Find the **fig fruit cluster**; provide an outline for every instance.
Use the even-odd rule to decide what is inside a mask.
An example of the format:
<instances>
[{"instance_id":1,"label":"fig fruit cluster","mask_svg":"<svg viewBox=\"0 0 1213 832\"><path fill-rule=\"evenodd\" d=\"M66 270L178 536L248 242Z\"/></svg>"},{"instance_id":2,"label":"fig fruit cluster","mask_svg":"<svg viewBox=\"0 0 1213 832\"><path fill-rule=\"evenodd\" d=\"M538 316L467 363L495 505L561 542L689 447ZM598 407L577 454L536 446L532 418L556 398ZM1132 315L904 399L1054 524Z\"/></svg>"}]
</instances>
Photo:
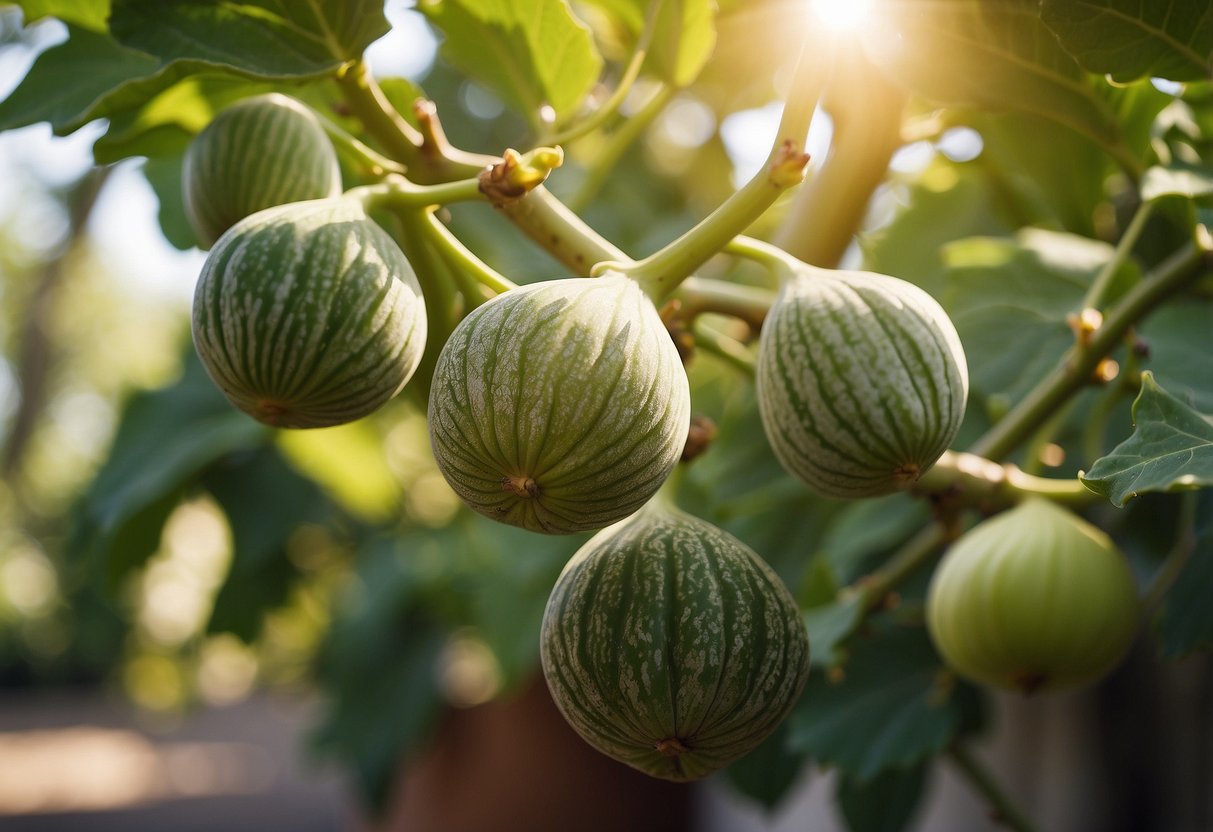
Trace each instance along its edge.
<instances>
[{"instance_id":1,"label":"fig fruit cluster","mask_svg":"<svg viewBox=\"0 0 1213 832\"><path fill-rule=\"evenodd\" d=\"M353 421L376 410L401 390L418 366L425 343L427 323L421 291L412 267L392 238L368 217L359 201L339 197L283 205L259 211L237 222L212 248L197 283L193 308L193 336L196 349L211 378L237 407L266 424L290 428L326 427Z\"/></svg>"},{"instance_id":2,"label":"fig fruit cluster","mask_svg":"<svg viewBox=\"0 0 1213 832\"><path fill-rule=\"evenodd\" d=\"M685 450L691 421L690 387L678 349L648 294L627 274L609 272L593 278L555 279L509 289L464 315L438 352L429 386L428 423L433 454L444 478L468 507L497 521L548 535L597 531L569 562L551 592L541 627L541 662L554 701L574 729L598 750L656 777L685 781L705 776L752 750L785 718L801 693L809 667L809 641L801 611L779 577L748 547L719 528L680 511L658 494ZM193 340L208 374L237 408L276 428L310 428L341 424L370 414L397 394L417 371L426 345L427 315L419 281L401 248L342 187L335 152L312 111L281 95L251 97L222 113L196 139L186 156L184 190L191 220L209 254L195 289ZM755 387L763 429L780 464L820 496L846 499L874 497L908 487L939 459L961 426L968 392L967 365L957 333L941 307L924 291L896 278L855 271L825 271L801 263L784 282L761 331ZM939 651L958 673L981 683L1031 690L1081 683L1104 672L1124 654L1135 627L1135 587L1123 559L1103 534L1050 503L1030 502L978 526L953 546L931 585L927 622Z\"/></svg>"}]
</instances>

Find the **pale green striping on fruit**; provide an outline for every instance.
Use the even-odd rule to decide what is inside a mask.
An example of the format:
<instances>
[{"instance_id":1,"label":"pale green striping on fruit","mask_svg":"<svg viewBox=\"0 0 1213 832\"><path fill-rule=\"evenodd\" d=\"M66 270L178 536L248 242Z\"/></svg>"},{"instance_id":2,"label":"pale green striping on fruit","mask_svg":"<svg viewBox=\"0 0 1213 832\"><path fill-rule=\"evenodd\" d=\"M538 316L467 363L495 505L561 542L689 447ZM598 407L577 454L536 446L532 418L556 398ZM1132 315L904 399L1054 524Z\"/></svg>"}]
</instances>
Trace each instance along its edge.
<instances>
[{"instance_id":1,"label":"pale green striping on fruit","mask_svg":"<svg viewBox=\"0 0 1213 832\"><path fill-rule=\"evenodd\" d=\"M896 278L864 272L832 272L807 266L786 280L763 326L757 368L757 395L764 428L774 452L785 468L822 496L850 499L888 494L912 483L945 452L963 420L968 390L967 364L956 330L940 305L920 288Z\"/></svg>"},{"instance_id":2,"label":"pale green striping on fruit","mask_svg":"<svg viewBox=\"0 0 1213 832\"><path fill-rule=\"evenodd\" d=\"M653 305L634 281L615 273L600 277L553 280L512 289L473 311L456 328L437 359L428 406L431 443L441 471L457 494L475 510L501 522L544 533L565 533L602 528L636 511L664 482L683 451L690 424L689 386L678 353Z\"/></svg>"},{"instance_id":3,"label":"pale green striping on fruit","mask_svg":"<svg viewBox=\"0 0 1213 832\"><path fill-rule=\"evenodd\" d=\"M571 560L556 583L545 610L541 633L541 663L554 701L576 732L599 751L656 777L678 781L702 778L747 754L777 727L798 699L809 671L809 641L801 613L782 581L753 551L722 529L655 501L634 516L597 534Z\"/></svg>"},{"instance_id":4,"label":"pale green striping on fruit","mask_svg":"<svg viewBox=\"0 0 1213 832\"><path fill-rule=\"evenodd\" d=\"M341 174L335 150L314 114L304 105L282 94L272 93L244 99L222 111L189 145L183 163L183 196L188 218L204 249L237 221L264 208L294 202L337 196L341 191Z\"/></svg>"},{"instance_id":5,"label":"pale green striping on fruit","mask_svg":"<svg viewBox=\"0 0 1213 832\"><path fill-rule=\"evenodd\" d=\"M241 220L220 238L206 259L196 288L193 309L193 335L196 349L210 376L236 406L265 423L281 427L308 428L343 424L371 413L399 392L420 363L426 335L426 316L421 291L412 268L392 238L368 217L359 201L339 197L272 207Z\"/></svg>"},{"instance_id":6,"label":"pale green striping on fruit","mask_svg":"<svg viewBox=\"0 0 1213 832\"><path fill-rule=\"evenodd\" d=\"M953 543L937 569L929 589L927 626L935 644L947 663L960 675L983 684L1029 692L1081 685L1103 676L1120 660L1132 642L1139 617L1135 582L1125 557L1103 532L1072 513L1042 499L1033 499L980 524Z\"/></svg>"}]
</instances>

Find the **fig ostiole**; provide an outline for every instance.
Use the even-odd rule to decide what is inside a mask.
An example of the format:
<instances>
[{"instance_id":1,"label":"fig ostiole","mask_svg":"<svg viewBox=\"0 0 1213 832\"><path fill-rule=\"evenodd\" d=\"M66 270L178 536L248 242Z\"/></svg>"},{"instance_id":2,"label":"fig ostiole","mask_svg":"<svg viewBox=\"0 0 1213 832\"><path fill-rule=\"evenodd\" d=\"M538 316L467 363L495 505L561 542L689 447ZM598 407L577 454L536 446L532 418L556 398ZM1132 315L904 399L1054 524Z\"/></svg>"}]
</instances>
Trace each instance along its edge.
<instances>
[{"instance_id":1,"label":"fig ostiole","mask_svg":"<svg viewBox=\"0 0 1213 832\"><path fill-rule=\"evenodd\" d=\"M208 373L234 405L260 421L277 427L300 428L325 427L349 422L373 412L398 393L415 371L424 349L427 322L423 298L414 271L395 241L367 215L359 201L339 197L276 206L244 218L221 236L207 257L196 287L192 314L194 345Z\"/></svg>"},{"instance_id":2,"label":"fig ostiole","mask_svg":"<svg viewBox=\"0 0 1213 832\"><path fill-rule=\"evenodd\" d=\"M303 104L278 92L243 99L220 112L189 144L183 161L182 186L187 217L202 247L209 248L223 232L248 215L276 205L339 196L343 183L336 153L316 115Z\"/></svg>"},{"instance_id":3,"label":"fig ostiole","mask_svg":"<svg viewBox=\"0 0 1213 832\"><path fill-rule=\"evenodd\" d=\"M775 455L786 469L821 496L849 499L886 495L911 485L944 453L961 425L968 392L967 364L957 332L942 307L925 290L897 278L865 272L824 270L801 264L784 281L762 328L756 374L757 394L764 429Z\"/></svg>"},{"instance_id":4,"label":"fig ostiole","mask_svg":"<svg viewBox=\"0 0 1213 832\"><path fill-rule=\"evenodd\" d=\"M956 673L977 683L1029 693L1083 685L1102 677L1120 661L1134 639L1139 616L1136 584L1126 558L1103 531L1071 512L1039 497L978 524L951 545L935 572L928 592L927 627L940 654Z\"/></svg>"},{"instance_id":5,"label":"fig ostiole","mask_svg":"<svg viewBox=\"0 0 1213 832\"><path fill-rule=\"evenodd\" d=\"M513 288L472 311L455 329L439 355L433 375L428 413L431 442L440 470L461 499L473 509L501 522L544 533L566 533L603 528L633 513L651 497L670 474L684 447L690 424L690 390L678 353L651 301L633 280L616 273L599 277L559 279Z\"/></svg>"},{"instance_id":6,"label":"fig ostiole","mask_svg":"<svg viewBox=\"0 0 1213 832\"><path fill-rule=\"evenodd\" d=\"M809 640L801 612L782 581L755 552L727 532L662 502L660 496L635 515L595 535L573 557L560 576L547 603L541 629L541 661L548 687L560 711L581 737L604 754L658 778L680 781L700 779L752 751L783 721L801 693L809 670Z\"/></svg>"}]
</instances>

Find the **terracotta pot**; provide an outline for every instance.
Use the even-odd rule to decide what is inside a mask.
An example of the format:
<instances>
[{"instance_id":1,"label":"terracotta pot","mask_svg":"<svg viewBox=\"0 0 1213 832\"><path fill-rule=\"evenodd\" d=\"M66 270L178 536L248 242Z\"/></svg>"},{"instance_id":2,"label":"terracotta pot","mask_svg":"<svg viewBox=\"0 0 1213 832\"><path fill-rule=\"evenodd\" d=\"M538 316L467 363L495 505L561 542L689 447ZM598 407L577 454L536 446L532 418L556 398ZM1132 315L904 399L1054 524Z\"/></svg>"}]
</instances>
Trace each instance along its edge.
<instances>
[{"instance_id":1,"label":"terracotta pot","mask_svg":"<svg viewBox=\"0 0 1213 832\"><path fill-rule=\"evenodd\" d=\"M380 832L691 832L691 798L694 786L652 779L597 752L575 734L553 705L542 678L537 678L516 698L448 712L427 751L404 768Z\"/></svg>"}]
</instances>

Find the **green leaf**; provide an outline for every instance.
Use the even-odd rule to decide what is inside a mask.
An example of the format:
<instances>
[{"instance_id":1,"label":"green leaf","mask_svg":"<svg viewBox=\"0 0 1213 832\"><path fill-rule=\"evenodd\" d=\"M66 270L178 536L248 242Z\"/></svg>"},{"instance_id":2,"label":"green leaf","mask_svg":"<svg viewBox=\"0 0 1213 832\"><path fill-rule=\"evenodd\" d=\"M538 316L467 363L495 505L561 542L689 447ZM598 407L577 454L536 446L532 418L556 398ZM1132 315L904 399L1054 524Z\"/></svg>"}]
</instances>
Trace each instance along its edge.
<instances>
[{"instance_id":1,"label":"green leaf","mask_svg":"<svg viewBox=\"0 0 1213 832\"><path fill-rule=\"evenodd\" d=\"M1213 594L1213 491L1205 491L1193 497L1198 501L1195 513L1197 519L1193 549L1186 564L1165 599L1158 621L1158 631L1161 653L1165 658L1178 659L1198 650L1213 650L1213 604L1208 603Z\"/></svg>"},{"instance_id":2,"label":"green leaf","mask_svg":"<svg viewBox=\"0 0 1213 832\"><path fill-rule=\"evenodd\" d=\"M177 249L186 250L198 245L198 240L185 212L182 179L183 153L147 159L143 167L143 172L159 202L158 219L165 238Z\"/></svg>"},{"instance_id":3,"label":"green leaf","mask_svg":"<svg viewBox=\"0 0 1213 832\"><path fill-rule=\"evenodd\" d=\"M923 629L891 627L885 623L874 637L852 640L853 653L840 682L830 682L831 674L813 674L790 720L789 748L807 753L820 763L836 765L844 774L864 781L889 768L912 766L944 748L964 725L972 705L965 700L974 694L968 687L945 682L948 678Z\"/></svg>"},{"instance_id":4,"label":"green leaf","mask_svg":"<svg viewBox=\"0 0 1213 832\"><path fill-rule=\"evenodd\" d=\"M1193 199L1213 195L1213 168L1203 165L1189 164L1177 160L1166 166L1153 166L1147 169L1141 184L1141 196L1144 201L1152 201L1168 196L1181 196Z\"/></svg>"},{"instance_id":5,"label":"green leaf","mask_svg":"<svg viewBox=\"0 0 1213 832\"><path fill-rule=\"evenodd\" d=\"M328 695L326 711L312 741L316 748L353 767L358 785L371 806L382 807L389 796L401 759L419 748L430 733L443 702L437 683L438 664L448 631L416 605L419 587L409 561L399 557L396 541L388 539L369 544L358 551L358 569L336 607L334 620L318 661L317 674Z\"/></svg>"},{"instance_id":6,"label":"green leaf","mask_svg":"<svg viewBox=\"0 0 1213 832\"><path fill-rule=\"evenodd\" d=\"M808 610L804 615L811 647L811 666L832 667L842 663L846 656L841 646L864 620L864 609L861 596L850 596Z\"/></svg>"},{"instance_id":7,"label":"green leaf","mask_svg":"<svg viewBox=\"0 0 1213 832\"><path fill-rule=\"evenodd\" d=\"M1114 505L1122 506L1131 498L1145 492L1189 490L1213 485L1213 422L1162 389L1149 372L1143 372L1140 392L1133 406L1134 434L1106 456L1096 461L1089 472L1080 475L1081 482L1093 491L1109 499Z\"/></svg>"},{"instance_id":8,"label":"green leaf","mask_svg":"<svg viewBox=\"0 0 1213 832\"><path fill-rule=\"evenodd\" d=\"M712 55L715 45L715 6L711 0L666 0L660 11L650 51L653 64L662 78L676 87L685 87L691 84Z\"/></svg>"},{"instance_id":9,"label":"green leaf","mask_svg":"<svg viewBox=\"0 0 1213 832\"><path fill-rule=\"evenodd\" d=\"M187 488L192 485L207 467L230 452L263 443L269 430L233 408L215 387L196 360L191 360L179 382L161 390L137 393L127 402L108 458L89 487L78 507L68 552L77 558L90 557L104 560L109 581L114 585L155 551L163 522Z\"/></svg>"},{"instance_id":10,"label":"green leaf","mask_svg":"<svg viewBox=\"0 0 1213 832\"><path fill-rule=\"evenodd\" d=\"M202 483L226 514L231 531L233 550L229 572L217 595L208 625L208 632L230 632L247 641L252 641L260 630L264 613L286 601L299 572L288 556L288 543L295 532L306 523L320 524L327 520L332 511L331 505L320 489L289 466L274 446L263 446L249 453L233 455L213 466L202 478Z\"/></svg>"},{"instance_id":11,"label":"green leaf","mask_svg":"<svg viewBox=\"0 0 1213 832\"><path fill-rule=\"evenodd\" d=\"M332 71L346 61L359 58L368 45L389 31L381 0L250 0L239 3L199 3L194 0L114 0L110 28L115 38L124 45L154 55L164 64L182 60L234 70L250 76L280 78L321 75Z\"/></svg>"},{"instance_id":12,"label":"green leaf","mask_svg":"<svg viewBox=\"0 0 1213 832\"><path fill-rule=\"evenodd\" d=\"M864 268L914 282L938 299L942 299L946 289L946 268L942 256L943 246L957 240L975 236L995 236L1010 233L1017 224L1000 215L997 209L1000 202L999 195L974 162L960 164L938 158L907 187L905 206L887 225L859 239L864 251Z\"/></svg>"},{"instance_id":13,"label":"green leaf","mask_svg":"<svg viewBox=\"0 0 1213 832\"><path fill-rule=\"evenodd\" d=\"M1123 153L1123 142L1114 117L1077 62L1061 48L1052 32L1041 21L1031 0L901 0L885 4L861 38L867 57L884 70L891 80L929 99L948 106L1035 113L1061 123L1088 136L1114 152Z\"/></svg>"},{"instance_id":14,"label":"green leaf","mask_svg":"<svg viewBox=\"0 0 1213 832\"><path fill-rule=\"evenodd\" d=\"M190 75L162 89L156 84L128 84L119 92L107 97L104 102L105 114L110 116L108 131L94 144L94 155L98 164L106 164L133 156L160 156L183 152L188 143L219 111L240 98L277 89L274 85L225 74L202 73ZM161 73L157 78L163 82L169 79Z\"/></svg>"},{"instance_id":15,"label":"green leaf","mask_svg":"<svg viewBox=\"0 0 1213 832\"><path fill-rule=\"evenodd\" d=\"M1068 232L1087 237L1098 237L1095 221L1096 207L1106 200L1106 184L1113 164L1091 139L1045 117L1029 114L1008 117L1002 114L973 113L966 122L980 133L984 145L978 162L988 178L995 203L1011 215L1014 227L1032 226ZM1038 152L1043 145L1049 148L1049 153Z\"/></svg>"},{"instance_id":16,"label":"green leaf","mask_svg":"<svg viewBox=\"0 0 1213 832\"><path fill-rule=\"evenodd\" d=\"M908 768L891 768L866 781L846 776L839 779L836 794L838 806L850 832L900 832L908 827L921 801L927 778L927 767L921 764Z\"/></svg>"},{"instance_id":17,"label":"green leaf","mask_svg":"<svg viewBox=\"0 0 1213 832\"><path fill-rule=\"evenodd\" d=\"M1054 367L1058 359L1073 342L1073 334L1066 322L1067 314L1080 310L1088 285L1114 254L1111 245L1072 235L1027 229L1013 240L980 238L957 241L944 249L944 258L948 265L950 288L943 301L960 334L970 366L970 379L974 392L986 396L997 394L1015 402ZM1127 260L1117 273L1115 286L1122 287L1141 277L1135 261Z\"/></svg>"},{"instance_id":18,"label":"green leaf","mask_svg":"<svg viewBox=\"0 0 1213 832\"><path fill-rule=\"evenodd\" d=\"M52 17L68 23L100 33L107 32L107 19L110 12L110 0L17 0L17 4L23 11L25 21L27 25L45 17Z\"/></svg>"},{"instance_id":19,"label":"green leaf","mask_svg":"<svg viewBox=\"0 0 1213 832\"><path fill-rule=\"evenodd\" d=\"M663 80L677 87L684 87L693 82L712 54L716 40L716 7L712 0L665 0L659 11L649 48L647 62ZM641 37L651 4L646 0L588 0L591 4L605 10L628 30L634 41Z\"/></svg>"},{"instance_id":20,"label":"green leaf","mask_svg":"<svg viewBox=\"0 0 1213 832\"><path fill-rule=\"evenodd\" d=\"M1213 413L1213 373L1209 373L1209 356L1213 354L1213 328L1208 323L1213 320L1213 298L1204 298L1192 295L1187 297L1180 303L1174 303L1155 311L1139 326L1138 335L1148 347L1149 356L1146 366L1152 369L1158 384L1202 413Z\"/></svg>"},{"instance_id":21,"label":"green leaf","mask_svg":"<svg viewBox=\"0 0 1213 832\"><path fill-rule=\"evenodd\" d=\"M69 39L41 53L22 82L0 105L0 131L46 121L50 122L56 133L63 135L76 129L89 119L88 115L106 94L125 83L155 73L158 63L151 56L120 46L106 35L68 23Z\"/></svg>"},{"instance_id":22,"label":"green leaf","mask_svg":"<svg viewBox=\"0 0 1213 832\"><path fill-rule=\"evenodd\" d=\"M1207 80L1213 72L1213 6L1204 0L1041 0L1041 18L1057 35L1062 45L1090 72L1107 75L1121 83L1152 76L1177 81Z\"/></svg>"},{"instance_id":23,"label":"green leaf","mask_svg":"<svg viewBox=\"0 0 1213 832\"><path fill-rule=\"evenodd\" d=\"M441 52L452 65L500 95L505 102L527 118L536 130L550 121L558 126L574 115L597 80L603 64L588 28L573 15L566 0L425 0L418 7L446 36Z\"/></svg>"}]
</instances>

